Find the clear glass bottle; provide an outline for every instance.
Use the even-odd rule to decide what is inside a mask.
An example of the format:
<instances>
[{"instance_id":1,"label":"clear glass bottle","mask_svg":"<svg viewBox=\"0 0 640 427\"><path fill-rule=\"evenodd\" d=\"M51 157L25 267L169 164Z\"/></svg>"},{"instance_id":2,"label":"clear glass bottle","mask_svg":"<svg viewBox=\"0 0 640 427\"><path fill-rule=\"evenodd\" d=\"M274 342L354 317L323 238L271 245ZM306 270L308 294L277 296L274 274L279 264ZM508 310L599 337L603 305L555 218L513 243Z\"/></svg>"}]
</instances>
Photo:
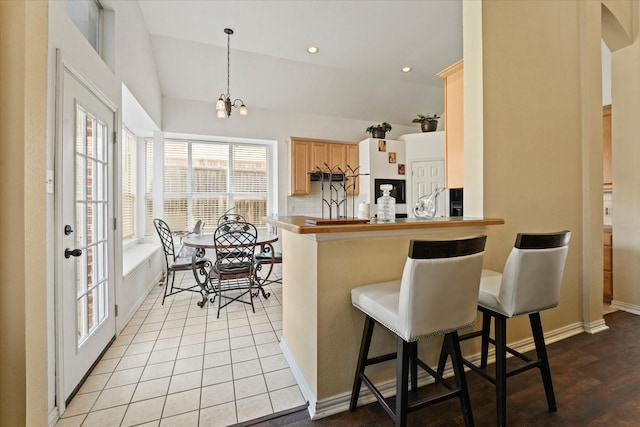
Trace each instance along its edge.
<instances>
[{"instance_id":1,"label":"clear glass bottle","mask_svg":"<svg viewBox=\"0 0 640 427\"><path fill-rule=\"evenodd\" d=\"M396 202L395 198L390 195L390 191L394 188L389 184L384 184L379 187L383 193L377 200L377 222L395 222L395 206Z\"/></svg>"}]
</instances>

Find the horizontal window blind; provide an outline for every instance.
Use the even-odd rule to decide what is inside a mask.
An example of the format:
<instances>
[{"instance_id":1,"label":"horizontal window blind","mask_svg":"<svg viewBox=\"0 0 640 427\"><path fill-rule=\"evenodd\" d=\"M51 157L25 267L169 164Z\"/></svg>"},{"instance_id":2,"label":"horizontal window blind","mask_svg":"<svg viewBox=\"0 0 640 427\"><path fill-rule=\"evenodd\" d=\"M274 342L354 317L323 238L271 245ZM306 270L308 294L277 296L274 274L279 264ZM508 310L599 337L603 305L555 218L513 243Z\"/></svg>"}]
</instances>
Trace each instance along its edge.
<instances>
[{"instance_id":1,"label":"horizontal window blind","mask_svg":"<svg viewBox=\"0 0 640 427\"><path fill-rule=\"evenodd\" d=\"M154 233L153 218L153 172L154 168L153 163L154 158L153 153L153 140L148 137L145 141L145 181L144 185L145 191L145 234L148 235Z\"/></svg>"},{"instance_id":2,"label":"horizontal window blind","mask_svg":"<svg viewBox=\"0 0 640 427\"><path fill-rule=\"evenodd\" d=\"M205 222L205 230L211 231L216 227L218 218L231 208L257 226L263 226L262 217L266 215L268 194L268 170L267 165L268 147L264 146L224 143L166 140L164 165L165 175L164 191L165 195L164 216L172 231L190 230L199 219Z\"/></svg>"},{"instance_id":3,"label":"horizontal window blind","mask_svg":"<svg viewBox=\"0 0 640 427\"><path fill-rule=\"evenodd\" d=\"M136 140L135 136L125 129L123 133L124 135L122 147L122 239L128 239L134 237L135 233L135 219L136 173Z\"/></svg>"}]
</instances>

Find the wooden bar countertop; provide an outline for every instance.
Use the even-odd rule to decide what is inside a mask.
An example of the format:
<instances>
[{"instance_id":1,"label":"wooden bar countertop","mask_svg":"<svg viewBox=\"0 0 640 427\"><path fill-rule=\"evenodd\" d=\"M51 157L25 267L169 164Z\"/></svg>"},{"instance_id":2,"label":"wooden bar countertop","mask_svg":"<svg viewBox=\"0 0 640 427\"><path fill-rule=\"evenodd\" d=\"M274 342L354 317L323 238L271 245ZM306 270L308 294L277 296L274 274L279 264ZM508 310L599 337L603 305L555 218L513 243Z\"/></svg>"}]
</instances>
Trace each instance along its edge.
<instances>
[{"instance_id":1,"label":"wooden bar countertop","mask_svg":"<svg viewBox=\"0 0 640 427\"><path fill-rule=\"evenodd\" d=\"M413 230L443 228L483 226L504 224L504 219L496 218L454 217L440 217L432 219L402 218L394 220L396 222L378 222L374 219L367 223L349 224L349 223L333 225L317 225L309 224L305 221L310 217L302 216L270 216L263 218L265 222L285 230L298 234L315 234L378 231Z\"/></svg>"}]
</instances>

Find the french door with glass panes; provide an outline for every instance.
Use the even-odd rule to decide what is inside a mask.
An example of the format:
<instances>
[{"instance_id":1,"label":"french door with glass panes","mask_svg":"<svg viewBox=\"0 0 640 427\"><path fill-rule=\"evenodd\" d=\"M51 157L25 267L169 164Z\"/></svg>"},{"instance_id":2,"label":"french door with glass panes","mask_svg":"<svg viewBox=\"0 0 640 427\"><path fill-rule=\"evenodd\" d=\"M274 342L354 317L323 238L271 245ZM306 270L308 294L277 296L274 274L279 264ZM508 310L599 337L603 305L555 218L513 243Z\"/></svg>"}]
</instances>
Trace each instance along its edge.
<instances>
[{"instance_id":1,"label":"french door with glass panes","mask_svg":"<svg viewBox=\"0 0 640 427\"><path fill-rule=\"evenodd\" d=\"M59 214L56 221L59 253L57 259L60 270L58 288L61 297L58 301L59 319L62 326L57 331L63 336L58 341L62 347L60 354L62 372L60 376L62 401L66 401L115 335L115 296L113 244L114 239L113 220L113 145L114 111L65 67L62 83L62 137L60 150L61 160L57 163L59 184L57 198Z\"/></svg>"}]
</instances>

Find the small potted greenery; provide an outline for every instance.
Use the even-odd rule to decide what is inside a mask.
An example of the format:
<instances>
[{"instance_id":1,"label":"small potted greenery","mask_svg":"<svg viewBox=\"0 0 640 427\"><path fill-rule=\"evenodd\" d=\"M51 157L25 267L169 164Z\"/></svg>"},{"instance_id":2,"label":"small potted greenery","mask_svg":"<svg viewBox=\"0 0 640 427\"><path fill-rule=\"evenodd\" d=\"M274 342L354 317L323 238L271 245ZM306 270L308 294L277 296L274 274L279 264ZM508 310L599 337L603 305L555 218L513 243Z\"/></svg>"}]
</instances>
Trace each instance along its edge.
<instances>
[{"instance_id":1,"label":"small potted greenery","mask_svg":"<svg viewBox=\"0 0 640 427\"><path fill-rule=\"evenodd\" d=\"M392 130L392 126L388 123L387 122L383 122L383 123L376 125L369 126L366 130L367 133L371 133L372 137L372 138L385 139L386 135L386 133Z\"/></svg>"},{"instance_id":2,"label":"small potted greenery","mask_svg":"<svg viewBox=\"0 0 640 427\"><path fill-rule=\"evenodd\" d=\"M417 117L412 120L413 123L420 123L422 132L431 132L437 130L438 120L441 117L436 113L432 114L428 114L426 115L418 114Z\"/></svg>"}]
</instances>

